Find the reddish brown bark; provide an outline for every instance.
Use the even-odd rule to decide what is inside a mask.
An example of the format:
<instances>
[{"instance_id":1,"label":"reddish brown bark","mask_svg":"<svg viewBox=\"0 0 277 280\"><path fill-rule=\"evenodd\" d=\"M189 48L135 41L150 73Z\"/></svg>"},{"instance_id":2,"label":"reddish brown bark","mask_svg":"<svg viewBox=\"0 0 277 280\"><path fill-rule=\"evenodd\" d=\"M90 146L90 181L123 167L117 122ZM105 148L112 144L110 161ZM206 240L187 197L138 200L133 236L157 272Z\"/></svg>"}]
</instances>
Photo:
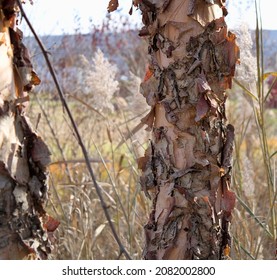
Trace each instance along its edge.
<instances>
[{"instance_id":1,"label":"reddish brown bark","mask_svg":"<svg viewBox=\"0 0 277 280\"><path fill-rule=\"evenodd\" d=\"M234 133L233 125L227 123L225 112L226 89L231 88L236 64L239 56L239 51L235 41L235 35L228 31L224 18L227 13L223 1L187 0L146 1L137 1L142 14L144 26L139 34L147 38L149 43L150 64L147 79L141 84L141 91L152 110L153 123L147 125L153 128L153 137L144 157L139 160L139 166L142 170L141 183L143 190L153 200L153 209L145 229L146 241L143 258L148 259L218 259L229 258L231 239L229 231L231 215L235 202L235 195L230 189L230 175Z\"/></svg>"}]
</instances>

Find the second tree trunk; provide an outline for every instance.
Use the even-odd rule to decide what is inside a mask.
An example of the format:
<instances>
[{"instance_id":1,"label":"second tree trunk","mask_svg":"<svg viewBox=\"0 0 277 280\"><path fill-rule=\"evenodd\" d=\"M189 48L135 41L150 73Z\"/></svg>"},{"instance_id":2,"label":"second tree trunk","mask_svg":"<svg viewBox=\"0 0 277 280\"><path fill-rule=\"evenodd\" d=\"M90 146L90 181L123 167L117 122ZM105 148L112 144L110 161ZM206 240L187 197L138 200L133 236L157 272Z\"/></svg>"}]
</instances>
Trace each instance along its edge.
<instances>
[{"instance_id":1,"label":"second tree trunk","mask_svg":"<svg viewBox=\"0 0 277 280\"><path fill-rule=\"evenodd\" d=\"M153 1L140 1L139 7L142 12L144 26L140 32L141 36L148 38L151 62L145 79L141 86L141 92L152 109L148 116L143 121L153 129L153 136L144 157L139 159L138 164L142 171L141 184L146 195L152 199L153 208L145 228L146 242L143 257L147 259L216 259L229 258L231 243L229 231L231 215L235 202L235 194L230 191L230 175L234 133L234 127L227 123L225 112L226 89L230 88L239 54L234 35L228 31L224 18L227 13L223 1L187 0Z\"/></svg>"}]
</instances>

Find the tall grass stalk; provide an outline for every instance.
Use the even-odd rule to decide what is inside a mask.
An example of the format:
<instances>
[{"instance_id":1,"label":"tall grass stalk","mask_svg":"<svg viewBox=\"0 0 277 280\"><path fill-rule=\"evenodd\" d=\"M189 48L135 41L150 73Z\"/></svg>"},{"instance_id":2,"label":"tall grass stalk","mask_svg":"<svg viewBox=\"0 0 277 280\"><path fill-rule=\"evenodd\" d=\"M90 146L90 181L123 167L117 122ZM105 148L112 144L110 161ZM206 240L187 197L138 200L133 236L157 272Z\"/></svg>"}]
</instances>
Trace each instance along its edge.
<instances>
[{"instance_id":1,"label":"tall grass stalk","mask_svg":"<svg viewBox=\"0 0 277 280\"><path fill-rule=\"evenodd\" d=\"M274 258L274 250L276 238L276 170L275 161L276 151L272 150L268 134L270 125L270 115L265 105L268 97L274 85L272 84L267 90L265 85L266 79L271 75L276 76L276 72L265 73L262 20L259 1L255 0L256 16L255 44L256 48L256 60L257 78L254 89L243 82L243 77L238 77L234 80L237 86L246 94L245 98L253 111L242 122L236 136L236 143L234 167L234 181L237 185L237 191L238 203L242 208L239 207L238 225L245 225L239 230L235 229L236 233L241 235L235 237L235 243L238 251L242 250L250 259L265 258ZM247 155L252 157L252 162L258 169L254 176L261 176L261 178L251 178L255 183L254 196L252 201L245 193L247 190L243 188L243 182L247 176L242 170L242 164L243 158ZM257 133L257 138L260 143L251 143L248 139L251 133ZM248 231L247 227L253 227L252 219L258 228ZM246 145L246 155L243 155L243 145ZM272 111L272 115L276 116L276 112ZM276 139L276 135L272 135L273 139ZM254 124L252 121L252 116L254 116ZM258 197L263 198L260 202ZM263 214L260 218L258 213ZM273 83L277 82L275 77ZM258 161L258 163L253 162L253 160ZM262 189L264 185L267 189ZM244 239L241 234L245 234ZM241 60L245 59L242 55Z\"/></svg>"},{"instance_id":2,"label":"tall grass stalk","mask_svg":"<svg viewBox=\"0 0 277 280\"><path fill-rule=\"evenodd\" d=\"M256 14L256 46L257 58L258 80L257 86L258 98L258 107L255 111L255 117L258 129L259 129L259 135L262 149L264 165L265 165L266 169L267 178L268 194L270 208L269 215L269 223L271 222L270 230L272 234L273 240L276 240L276 212L274 208L274 192L275 194L273 179L273 169L271 163L268 144L267 131L265 125L265 101L264 74L264 59L263 42L263 38L262 19L260 11L260 4L259 0L255 0Z\"/></svg>"}]
</instances>

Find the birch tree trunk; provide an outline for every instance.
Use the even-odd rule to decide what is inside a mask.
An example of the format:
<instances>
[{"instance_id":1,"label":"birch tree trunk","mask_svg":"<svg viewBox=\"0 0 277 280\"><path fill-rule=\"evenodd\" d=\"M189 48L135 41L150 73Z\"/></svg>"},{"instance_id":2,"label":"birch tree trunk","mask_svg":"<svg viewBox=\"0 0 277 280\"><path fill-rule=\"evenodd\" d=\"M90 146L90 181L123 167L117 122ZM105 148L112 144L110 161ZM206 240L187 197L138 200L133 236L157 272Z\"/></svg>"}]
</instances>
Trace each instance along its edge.
<instances>
[{"instance_id":1,"label":"birch tree trunk","mask_svg":"<svg viewBox=\"0 0 277 280\"><path fill-rule=\"evenodd\" d=\"M141 36L148 38L150 61L149 70L140 88L152 110L143 120L153 131L153 136L145 155L137 161L142 172L141 185L146 195L152 199L153 208L145 228L146 242L143 255L144 259L229 259L231 244L229 229L236 196L230 189L230 176L234 134L234 127L227 123L225 112L226 89L231 88L236 64L239 56L239 51L235 41L235 35L228 31L224 18L227 14L224 1L198 0L142 0L133 2L141 9L144 26L140 32Z\"/></svg>"},{"instance_id":2,"label":"birch tree trunk","mask_svg":"<svg viewBox=\"0 0 277 280\"><path fill-rule=\"evenodd\" d=\"M52 249L53 233L59 223L49 216L44 209L44 204L47 199L48 188L47 183L47 166L50 161L50 153L45 143L33 130L26 116L26 112L29 98L28 93L32 88L40 82L32 67L27 50L22 41L22 32L17 28L15 23L18 10L15 0L0 0L0 125L0 259L22 259L26 258L45 259Z\"/></svg>"}]
</instances>

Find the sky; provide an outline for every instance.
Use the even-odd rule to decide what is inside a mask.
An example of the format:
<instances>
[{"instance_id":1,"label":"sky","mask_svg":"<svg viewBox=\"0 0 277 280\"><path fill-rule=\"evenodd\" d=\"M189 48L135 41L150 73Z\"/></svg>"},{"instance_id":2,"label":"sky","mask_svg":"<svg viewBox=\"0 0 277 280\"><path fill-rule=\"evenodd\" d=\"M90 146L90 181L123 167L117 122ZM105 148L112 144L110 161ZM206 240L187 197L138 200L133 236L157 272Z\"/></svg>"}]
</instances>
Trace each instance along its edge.
<instances>
[{"instance_id":1,"label":"sky","mask_svg":"<svg viewBox=\"0 0 277 280\"><path fill-rule=\"evenodd\" d=\"M100 25L107 14L107 8L109 0L33 0L34 4L32 6L28 1L23 7L25 12L35 28L40 35L59 34L71 34L76 32L89 33L92 29L92 25ZM242 23L247 23L250 28L255 28L255 6L253 3L254 0L227 0L229 14L226 18L229 28L234 28ZM263 28L266 29L273 29L277 30L276 9L276 0L260 0ZM128 13L131 7L132 0L120 0L120 11L110 15L114 19L118 19L120 15L128 17L131 22L138 25L140 24L140 15L139 11L135 11L131 17ZM30 32L23 20L21 28L26 36L30 35Z\"/></svg>"}]
</instances>

